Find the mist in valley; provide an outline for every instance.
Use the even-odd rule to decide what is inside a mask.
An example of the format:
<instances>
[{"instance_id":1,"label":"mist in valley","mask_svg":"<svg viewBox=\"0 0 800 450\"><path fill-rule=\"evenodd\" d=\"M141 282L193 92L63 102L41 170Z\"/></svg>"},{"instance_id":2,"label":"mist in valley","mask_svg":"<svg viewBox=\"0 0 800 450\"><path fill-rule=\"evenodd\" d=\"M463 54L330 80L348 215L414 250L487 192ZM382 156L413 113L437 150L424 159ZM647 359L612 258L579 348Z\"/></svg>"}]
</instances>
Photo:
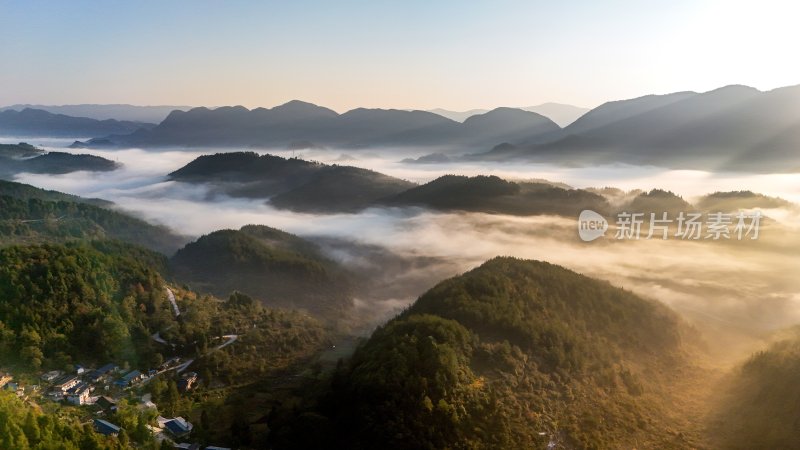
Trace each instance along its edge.
<instances>
[{"instance_id":1,"label":"mist in valley","mask_svg":"<svg viewBox=\"0 0 800 450\"><path fill-rule=\"evenodd\" d=\"M356 214L308 214L276 209L263 200L231 198L217 192L212 185L179 183L164 177L207 151L151 151L129 149L108 151L80 150L122 163L122 168L113 172L58 175L19 174L16 181L74 194L111 200L122 209L171 228L181 235L195 237L221 229L237 229L246 224L264 224L316 241L327 255L367 280L353 300L367 330L392 317L441 280L465 272L498 255L547 261L614 284L672 307L699 330L716 361L730 364L758 349L777 332L800 322L800 282L794 273L799 264L796 208L765 210L765 216L778 221L763 226L760 241L686 242L674 238L667 240L614 241L612 233L593 243L580 242L576 232L576 219L552 216L509 216L478 213L436 212L418 208L371 208ZM351 157L334 150L294 153L306 159L363 167L422 184L444 174L492 174L513 180L542 179L582 188L614 186L625 191L658 188L673 191L689 201L714 191L750 190L800 203L800 184L792 175L759 175L681 171L621 165L586 168L547 165L483 163L412 164L399 162L414 152L350 152ZM281 151L273 153L291 156L293 152Z\"/></svg>"}]
</instances>

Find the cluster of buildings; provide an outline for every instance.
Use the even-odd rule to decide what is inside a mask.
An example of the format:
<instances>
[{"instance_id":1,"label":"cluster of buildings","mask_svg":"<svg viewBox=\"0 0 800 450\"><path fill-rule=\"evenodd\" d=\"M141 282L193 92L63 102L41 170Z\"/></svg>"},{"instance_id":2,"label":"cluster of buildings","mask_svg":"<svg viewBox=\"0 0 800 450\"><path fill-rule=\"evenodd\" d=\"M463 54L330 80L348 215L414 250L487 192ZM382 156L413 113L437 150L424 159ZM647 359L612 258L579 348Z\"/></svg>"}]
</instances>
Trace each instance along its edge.
<instances>
[{"instance_id":1,"label":"cluster of buildings","mask_svg":"<svg viewBox=\"0 0 800 450\"><path fill-rule=\"evenodd\" d=\"M154 369L144 373L138 370L133 370L123 374L117 365L110 363L90 371L82 366L76 366L75 373L65 374L61 371L50 371L41 376L42 381L50 385L50 389L47 395L51 400L58 401L65 400L74 405L84 405L90 403L92 393L99 389L107 392L113 388L126 389L141 383L157 375L162 371L173 368L180 363L180 358L171 358L158 369ZM182 392L189 390L196 381L196 374L190 373L194 376L180 378L180 382L187 387Z\"/></svg>"},{"instance_id":2,"label":"cluster of buildings","mask_svg":"<svg viewBox=\"0 0 800 450\"><path fill-rule=\"evenodd\" d=\"M76 366L74 372L68 373L56 370L50 371L41 375L42 384L47 388L46 397L54 401L65 401L76 406L94 404L104 412L112 412L116 410L116 401L109 395L124 390L146 381L162 372L178 368L182 359L175 357L166 361L157 368L144 373L138 370L133 370L123 373L118 365L110 363L92 370L82 366ZM175 441L188 437L192 433L193 426L189 421L181 417L167 418L158 416L158 427L151 427L153 432L159 436ZM93 422L94 428L99 434L117 436L121 430L119 426L105 419L95 418ZM184 393L193 389L198 381L198 374L194 372L186 372L180 376L176 384L179 391ZM13 380L11 375L0 371L0 389L21 389ZM203 449L198 444L175 444L176 448ZM220 447L204 447L209 450L225 450ZM93 396L94 391L99 393Z\"/></svg>"},{"instance_id":3,"label":"cluster of buildings","mask_svg":"<svg viewBox=\"0 0 800 450\"><path fill-rule=\"evenodd\" d=\"M179 440L188 437L191 433L193 429L193 425L183 417L167 418L160 416L157 419L157 427L150 427L155 434L165 433L167 436L163 436L162 439L168 437L172 440ZM95 419L93 423L95 429L99 434L115 436L121 432L121 427L102 419ZM231 450L227 448L212 446L203 447L195 443L176 443L173 447L177 449L198 450Z\"/></svg>"},{"instance_id":4,"label":"cluster of buildings","mask_svg":"<svg viewBox=\"0 0 800 450\"><path fill-rule=\"evenodd\" d=\"M60 371L47 372L41 376L43 382L51 384L47 396L54 401L65 400L76 406L88 404L91 400L91 395L96 389L101 388L105 391L111 389L108 383L121 370L114 364L107 364L89 372L82 366L77 366L74 373L66 374ZM117 386L127 387L131 385L134 379L140 382L140 378L126 374L113 384ZM123 385L119 384L122 379L128 380Z\"/></svg>"}]
</instances>

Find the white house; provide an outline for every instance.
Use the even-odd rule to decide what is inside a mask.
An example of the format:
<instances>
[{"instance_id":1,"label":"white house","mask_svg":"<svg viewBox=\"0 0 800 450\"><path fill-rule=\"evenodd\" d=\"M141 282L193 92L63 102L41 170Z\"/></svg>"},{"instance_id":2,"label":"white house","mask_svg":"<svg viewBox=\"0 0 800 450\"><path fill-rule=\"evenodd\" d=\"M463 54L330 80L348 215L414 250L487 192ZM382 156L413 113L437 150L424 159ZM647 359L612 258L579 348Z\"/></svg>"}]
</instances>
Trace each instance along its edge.
<instances>
[{"instance_id":1,"label":"white house","mask_svg":"<svg viewBox=\"0 0 800 450\"><path fill-rule=\"evenodd\" d=\"M81 384L71 389L68 393L67 400L71 403L75 405L84 405L89 401L91 389L89 385L82 382Z\"/></svg>"}]
</instances>

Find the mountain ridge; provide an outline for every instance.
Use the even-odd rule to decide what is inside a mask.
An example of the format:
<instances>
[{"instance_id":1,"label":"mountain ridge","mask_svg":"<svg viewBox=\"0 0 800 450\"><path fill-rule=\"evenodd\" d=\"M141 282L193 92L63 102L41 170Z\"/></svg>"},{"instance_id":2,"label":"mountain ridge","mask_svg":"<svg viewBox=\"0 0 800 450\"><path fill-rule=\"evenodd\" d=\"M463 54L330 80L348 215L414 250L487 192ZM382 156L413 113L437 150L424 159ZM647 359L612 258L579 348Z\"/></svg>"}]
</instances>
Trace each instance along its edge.
<instances>
[{"instance_id":1,"label":"mountain ridge","mask_svg":"<svg viewBox=\"0 0 800 450\"><path fill-rule=\"evenodd\" d=\"M120 121L111 119L99 120L90 118L69 116L62 114L54 114L44 110L26 108L20 111L9 109L0 111L0 134L19 136L83 137L110 134L123 134L132 133L138 130L152 128L155 124L127 121Z\"/></svg>"}]
</instances>

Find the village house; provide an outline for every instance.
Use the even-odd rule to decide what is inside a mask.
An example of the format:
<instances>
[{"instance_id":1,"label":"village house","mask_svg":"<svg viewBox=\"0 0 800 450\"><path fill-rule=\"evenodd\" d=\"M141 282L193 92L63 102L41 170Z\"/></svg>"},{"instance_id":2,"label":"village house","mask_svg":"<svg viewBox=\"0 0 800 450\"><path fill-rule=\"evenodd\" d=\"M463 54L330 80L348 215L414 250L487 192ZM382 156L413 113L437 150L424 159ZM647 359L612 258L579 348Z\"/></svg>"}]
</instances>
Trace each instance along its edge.
<instances>
[{"instance_id":1,"label":"village house","mask_svg":"<svg viewBox=\"0 0 800 450\"><path fill-rule=\"evenodd\" d=\"M78 406L83 405L89 402L90 395L91 391L91 386L86 383L81 383L71 389L67 393L67 400L74 405Z\"/></svg>"},{"instance_id":2,"label":"village house","mask_svg":"<svg viewBox=\"0 0 800 450\"><path fill-rule=\"evenodd\" d=\"M63 375L63 372L57 370L53 370L45 373L41 376L41 379L46 382L51 382Z\"/></svg>"},{"instance_id":3,"label":"village house","mask_svg":"<svg viewBox=\"0 0 800 450\"><path fill-rule=\"evenodd\" d=\"M164 423L164 428L174 436L177 438L181 438L190 434L193 428L192 424L181 417L176 417L176 418L169 420Z\"/></svg>"},{"instance_id":4,"label":"village house","mask_svg":"<svg viewBox=\"0 0 800 450\"><path fill-rule=\"evenodd\" d=\"M141 372L137 370L133 370L125 375L115 382L116 385L123 388L130 386L135 383L143 380L144 376Z\"/></svg>"},{"instance_id":5,"label":"village house","mask_svg":"<svg viewBox=\"0 0 800 450\"><path fill-rule=\"evenodd\" d=\"M114 363L110 363L92 371L89 375L89 380L93 382L97 382L103 379L118 370L118 368Z\"/></svg>"},{"instance_id":6,"label":"village house","mask_svg":"<svg viewBox=\"0 0 800 450\"><path fill-rule=\"evenodd\" d=\"M173 357L165 361L159 366L159 370L166 370L179 365L181 361L181 357Z\"/></svg>"},{"instance_id":7,"label":"village house","mask_svg":"<svg viewBox=\"0 0 800 450\"><path fill-rule=\"evenodd\" d=\"M53 390L59 391L64 394L71 389L77 385L81 381L78 377L74 375L65 375L55 381L53 386Z\"/></svg>"},{"instance_id":8,"label":"village house","mask_svg":"<svg viewBox=\"0 0 800 450\"><path fill-rule=\"evenodd\" d=\"M10 392L14 392L18 397L22 398L24 395L24 388L21 387L18 383L14 382L7 382L7 384L5 384L4 389Z\"/></svg>"},{"instance_id":9,"label":"village house","mask_svg":"<svg viewBox=\"0 0 800 450\"><path fill-rule=\"evenodd\" d=\"M96 405L104 411L115 411L117 407L116 402L111 398L107 396L99 396L95 402L95 406Z\"/></svg>"},{"instance_id":10,"label":"village house","mask_svg":"<svg viewBox=\"0 0 800 450\"><path fill-rule=\"evenodd\" d=\"M96 432L108 436L116 436L120 433L121 429L120 427L109 422L101 419L94 419L93 423Z\"/></svg>"}]
</instances>

